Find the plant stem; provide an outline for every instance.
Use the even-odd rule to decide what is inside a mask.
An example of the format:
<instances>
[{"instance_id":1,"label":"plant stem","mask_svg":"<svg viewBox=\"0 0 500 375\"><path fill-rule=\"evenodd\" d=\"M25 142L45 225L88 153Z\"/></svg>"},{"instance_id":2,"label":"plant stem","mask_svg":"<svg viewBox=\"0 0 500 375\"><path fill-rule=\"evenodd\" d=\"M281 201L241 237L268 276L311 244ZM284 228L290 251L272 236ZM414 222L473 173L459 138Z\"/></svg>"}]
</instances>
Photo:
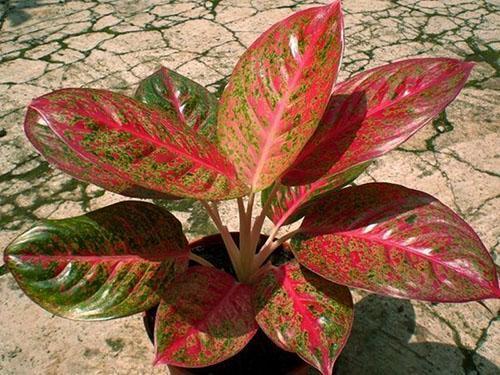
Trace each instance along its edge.
<instances>
[{"instance_id":1,"label":"plant stem","mask_svg":"<svg viewBox=\"0 0 500 375\"><path fill-rule=\"evenodd\" d=\"M220 233L223 240L232 263L234 269L239 278L241 277L242 273L240 261L240 254L239 250L234 241L228 229L222 222L218 211L216 206L212 207L210 205L208 202L202 200L200 201L214 222Z\"/></svg>"},{"instance_id":2,"label":"plant stem","mask_svg":"<svg viewBox=\"0 0 500 375\"><path fill-rule=\"evenodd\" d=\"M253 192L249 195L246 208L242 198L237 198L240 231L239 234L239 249L233 239L227 227L223 224L218 211L217 206L206 201L200 201L219 230L236 273L240 282L249 282L266 270L269 265L261 267L272 253L276 249L298 231L293 231L286 235L278 241L274 240L283 222L280 222L274 226L269 237L258 253L255 252L258 245L262 228L273 200L281 185L279 181L274 184L264 205L262 211L252 223L252 217L255 195Z\"/></svg>"},{"instance_id":3,"label":"plant stem","mask_svg":"<svg viewBox=\"0 0 500 375\"><path fill-rule=\"evenodd\" d=\"M253 269L258 269L275 250L285 242L296 234L301 232L300 228L290 232L286 234L276 241L268 241L264 244L259 252L256 257Z\"/></svg>"},{"instance_id":4,"label":"plant stem","mask_svg":"<svg viewBox=\"0 0 500 375\"><path fill-rule=\"evenodd\" d=\"M260 260L263 256L264 255L261 255L273 242L276 235L280 228L279 226L275 225L272 230L263 246L260 249L257 256Z\"/></svg>"},{"instance_id":5,"label":"plant stem","mask_svg":"<svg viewBox=\"0 0 500 375\"><path fill-rule=\"evenodd\" d=\"M238 208L239 213L240 217L240 224L241 226L241 221L242 213L245 214L246 214L246 212L243 199L241 198L237 198Z\"/></svg>"},{"instance_id":6,"label":"plant stem","mask_svg":"<svg viewBox=\"0 0 500 375\"><path fill-rule=\"evenodd\" d=\"M294 230L285 234L285 235L281 237L276 241L273 243L276 245L276 249L278 247L291 238L295 235L302 232L300 228L298 228Z\"/></svg>"},{"instance_id":7,"label":"plant stem","mask_svg":"<svg viewBox=\"0 0 500 375\"><path fill-rule=\"evenodd\" d=\"M238 201L240 221L240 239L241 261L243 276L243 281L247 281L251 275L253 263L254 263L255 251L252 247L251 234L253 205L255 196L252 192L249 197L246 210L245 209L242 199Z\"/></svg>"},{"instance_id":8,"label":"plant stem","mask_svg":"<svg viewBox=\"0 0 500 375\"><path fill-rule=\"evenodd\" d=\"M247 246L249 241L248 218L247 211L245 208L242 198L238 198L239 225L240 229L239 234L240 258L241 267L243 273L247 273L244 271L248 268L249 256ZM245 274L243 277L247 277Z\"/></svg>"},{"instance_id":9,"label":"plant stem","mask_svg":"<svg viewBox=\"0 0 500 375\"><path fill-rule=\"evenodd\" d=\"M194 261L200 264L201 265L209 267L215 267L214 265L200 256L197 255L192 253L189 255L189 259Z\"/></svg>"},{"instance_id":10,"label":"plant stem","mask_svg":"<svg viewBox=\"0 0 500 375\"><path fill-rule=\"evenodd\" d=\"M244 244L247 240L247 231L245 230L247 219L247 215L242 197L237 199L238 204L239 222L240 234L239 239L240 249L242 248L242 244Z\"/></svg>"},{"instance_id":11,"label":"plant stem","mask_svg":"<svg viewBox=\"0 0 500 375\"><path fill-rule=\"evenodd\" d=\"M252 229L251 236L251 246L254 254L260 238L260 234L266 217L270 207L273 199L278 190L280 185L279 181L276 181L267 199L261 212L255 221Z\"/></svg>"},{"instance_id":12,"label":"plant stem","mask_svg":"<svg viewBox=\"0 0 500 375\"><path fill-rule=\"evenodd\" d=\"M246 211L247 215L249 215L251 221L252 214L253 212L253 207L254 203L255 195L252 191L249 196L248 202L247 203L247 207Z\"/></svg>"}]
</instances>

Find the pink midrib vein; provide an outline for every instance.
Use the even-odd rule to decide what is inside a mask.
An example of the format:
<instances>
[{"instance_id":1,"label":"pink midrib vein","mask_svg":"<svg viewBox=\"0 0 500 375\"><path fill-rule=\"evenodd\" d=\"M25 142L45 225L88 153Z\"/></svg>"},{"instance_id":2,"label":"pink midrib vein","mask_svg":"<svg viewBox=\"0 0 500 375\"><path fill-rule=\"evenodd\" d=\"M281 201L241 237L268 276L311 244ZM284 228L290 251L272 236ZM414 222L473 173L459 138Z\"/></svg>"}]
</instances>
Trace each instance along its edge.
<instances>
[{"instance_id":1,"label":"pink midrib vein","mask_svg":"<svg viewBox=\"0 0 500 375\"><path fill-rule=\"evenodd\" d=\"M184 115L180 109L181 105L181 104L178 97L175 92L175 88L169 75L167 70L164 68L162 68L162 78L166 87L171 95L170 96L174 104L174 107L179 119L180 119L183 124L187 126L187 123ZM168 101L168 96L167 99Z\"/></svg>"},{"instance_id":2,"label":"pink midrib vein","mask_svg":"<svg viewBox=\"0 0 500 375\"><path fill-rule=\"evenodd\" d=\"M313 50L314 50L313 46L317 43L318 37L316 37L308 46L308 47L301 59L298 68L289 82L288 89L279 102L274 112L273 119L268 135L265 139L264 145L261 148L260 157L254 170L252 181L252 190L258 189L258 183L260 179L263 168L268 159L271 149L275 142L275 138L277 133L280 128L282 117L289 102L290 97L301 77L305 66L306 66L310 59Z\"/></svg>"},{"instance_id":3,"label":"pink midrib vein","mask_svg":"<svg viewBox=\"0 0 500 375\"><path fill-rule=\"evenodd\" d=\"M182 148L169 144L163 142L139 132L131 130L130 126L123 127L121 126L117 126L115 122L104 116L95 116L95 119L104 123L107 127L119 132L124 132L129 134L148 143L151 143L160 148L165 149L172 153L182 156L196 164L229 177L233 175L217 165L204 160L188 152ZM51 121L43 109L38 107L32 103L31 107L39 113L42 118L46 121L49 126L59 137L67 142L72 143L78 153L79 154L84 156L90 160L97 158L92 155L87 155L88 151L83 149L80 144L76 144L67 139L64 134L64 130L67 126L57 126ZM182 129L175 129L184 136L190 136L188 134L183 133ZM212 150L212 157L208 160L213 160L213 154L216 150ZM202 146L211 147L208 143ZM196 142L185 142L188 143L198 143Z\"/></svg>"},{"instance_id":4,"label":"pink midrib vein","mask_svg":"<svg viewBox=\"0 0 500 375\"><path fill-rule=\"evenodd\" d=\"M200 332L201 328L206 322L212 316L220 310L229 298L233 295L240 285L239 283L234 283L224 297L218 301L215 305L208 310L203 318L193 323L189 328L186 333L181 336L176 337L173 341L169 343L167 348L161 353L157 353L157 361L161 361L165 357L176 351L179 347L183 345L190 336L198 334Z\"/></svg>"},{"instance_id":5,"label":"pink midrib vein","mask_svg":"<svg viewBox=\"0 0 500 375\"><path fill-rule=\"evenodd\" d=\"M369 119L383 111L396 106L404 100L411 100L416 98L426 90L432 89L435 84L455 75L459 74L464 71L456 68L449 72L445 72L423 85L421 85L414 91L406 95L400 95L395 99L384 101L369 109L362 121L361 129L363 130L363 126ZM425 120L407 122L409 125L402 129L398 129L400 133L410 130L407 134L401 135L383 140L387 142L399 137L403 139L399 144L406 140L424 125L428 123L429 119L434 118L442 111L442 107L438 107L428 112ZM345 161L345 151L341 158L330 169L325 175L333 173L339 174L362 163L379 156L380 152L376 152L371 155L367 152L352 165L346 164L352 160ZM337 136L353 125L348 118L341 126L332 127L332 131L325 134L319 143L321 145L341 137ZM349 80L339 85L332 95L342 95L346 93L350 95L372 77L368 74L352 88L348 86ZM299 159L293 165L297 166L312 153L315 151L315 148L310 148L302 151ZM454 96L445 102L448 103L459 93L454 89ZM387 72L393 74L399 73L402 68L400 66L398 71ZM302 172L301 168L297 168L292 172L297 173ZM371 82L365 89L369 89L374 82ZM348 91L341 91L347 85ZM351 143L349 149L353 148ZM341 168L337 168L340 164Z\"/></svg>"},{"instance_id":6,"label":"pink midrib vein","mask_svg":"<svg viewBox=\"0 0 500 375\"><path fill-rule=\"evenodd\" d=\"M365 119L363 122L368 118L373 116L384 110L397 105L402 101L408 98L413 99L421 94L426 90L431 89L447 79L462 73L466 72L462 65L455 66L448 71L442 71L439 75L435 76L429 81L420 85L413 91L405 95L404 94L398 95L396 99L393 99L382 101L369 109L365 115ZM362 79L353 86L350 87L351 80L348 80L339 84L334 90L333 95L342 95L347 93L349 95L359 90L360 85L364 90L368 90L376 81L371 80L372 78L371 73L377 72L379 70L383 70L380 68L374 68L364 73L360 73L366 75ZM413 67L409 62L414 60L413 58L402 63L397 63L397 70L387 71L386 73L394 76L401 72L404 69L408 68L408 66ZM458 84L453 91L454 95L445 102L449 102L460 92L456 88L461 84ZM438 114L441 110L434 109L428 113L431 113L429 117L433 117ZM336 135L342 128L338 127L334 127ZM362 87L366 85L366 81L370 81L367 87ZM467 77L463 77L460 82L464 81ZM324 138L332 138L332 136L325 135L327 136ZM353 80L357 78L354 76ZM435 64L438 62L432 62Z\"/></svg>"},{"instance_id":7,"label":"pink midrib vein","mask_svg":"<svg viewBox=\"0 0 500 375\"><path fill-rule=\"evenodd\" d=\"M309 347L311 350L311 354L314 358L314 349L320 349L322 357L320 360L321 362L322 371L330 369L330 363L325 345L323 345L322 339L315 326L317 326L317 322L302 301L303 297L293 288L291 279L286 275L288 273L286 269L282 271L285 273L282 286L292 298L290 298L295 310L301 314L304 320L302 324L313 328L307 331L310 341ZM301 357L304 356L298 353ZM310 358L306 360L309 362Z\"/></svg>"},{"instance_id":8,"label":"pink midrib vein","mask_svg":"<svg viewBox=\"0 0 500 375\"><path fill-rule=\"evenodd\" d=\"M464 274L463 269L451 265L445 261L443 261L437 257L430 256L423 253L413 246L404 245L393 240L384 240L373 235L365 234L355 231L343 232L336 234L341 237L356 238L363 238L380 244L384 247L388 245L401 251L404 253L409 253L418 257L424 259L430 263L438 264L444 268L448 269L456 273L465 278L473 281L484 287L492 288L491 286L486 280L480 279L477 275L473 276L469 274Z\"/></svg>"}]
</instances>

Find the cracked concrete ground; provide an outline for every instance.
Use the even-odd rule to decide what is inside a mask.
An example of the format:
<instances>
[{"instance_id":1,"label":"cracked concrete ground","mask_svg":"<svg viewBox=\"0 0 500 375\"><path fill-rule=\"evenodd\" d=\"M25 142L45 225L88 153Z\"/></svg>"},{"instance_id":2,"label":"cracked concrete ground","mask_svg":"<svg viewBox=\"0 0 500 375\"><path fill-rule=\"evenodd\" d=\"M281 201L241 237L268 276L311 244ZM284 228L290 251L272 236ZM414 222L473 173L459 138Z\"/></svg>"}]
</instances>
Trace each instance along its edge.
<instances>
[{"instance_id":1,"label":"cracked concrete ground","mask_svg":"<svg viewBox=\"0 0 500 375\"><path fill-rule=\"evenodd\" d=\"M5 1L0 4L0 249L39 218L61 218L75 215L107 205L123 198L89 185L76 181L49 167L31 148L21 131L24 108L32 98L61 87L93 87L131 93L138 82L162 64L183 74L220 93L235 63L246 47L267 27L296 10L322 2L283 0L162 1L32 1ZM361 70L399 59L415 56L444 56L461 58L477 63L466 87L453 104L432 123L397 150L375 162L360 180L393 182L434 194L472 224L498 263L500 191L499 90L500 4L499 0L345 0L346 48L341 80ZM500 338L499 301L453 305L420 303L381 297L355 292L357 307L353 335L339 362L339 374L499 374ZM0 277L0 374L132 374L165 373L165 368L151 368L152 348L143 331L140 316L100 323L73 322L52 316L24 297L11 276ZM168 205L183 222L190 236L195 237L214 229L199 206L183 202ZM224 219L235 229L235 208L225 205Z\"/></svg>"}]
</instances>

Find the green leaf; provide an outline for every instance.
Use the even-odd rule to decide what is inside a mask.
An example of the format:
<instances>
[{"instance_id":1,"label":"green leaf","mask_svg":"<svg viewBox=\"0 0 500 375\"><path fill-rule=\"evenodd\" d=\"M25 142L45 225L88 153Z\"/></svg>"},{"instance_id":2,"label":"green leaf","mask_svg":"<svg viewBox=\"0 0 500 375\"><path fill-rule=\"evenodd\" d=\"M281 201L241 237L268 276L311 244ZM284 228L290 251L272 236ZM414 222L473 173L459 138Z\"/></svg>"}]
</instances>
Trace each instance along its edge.
<instances>
[{"instance_id":1,"label":"green leaf","mask_svg":"<svg viewBox=\"0 0 500 375\"><path fill-rule=\"evenodd\" d=\"M180 122L192 128L212 141L215 140L216 134L217 98L205 88L197 83L175 72L162 66L160 69L140 82L139 86L134 95L134 97L143 103L151 107L161 109L167 112L170 117L175 118Z\"/></svg>"},{"instance_id":2,"label":"green leaf","mask_svg":"<svg viewBox=\"0 0 500 375\"><path fill-rule=\"evenodd\" d=\"M159 294L168 281L187 268L189 253L187 241L182 231L181 223L170 213L150 203L135 201L126 201L109 206L81 216L60 220L46 220L15 239L7 248L4 255L5 262L20 286L31 299L50 312L68 318L80 320L100 320L128 316L145 310L159 303Z\"/></svg>"}]
</instances>

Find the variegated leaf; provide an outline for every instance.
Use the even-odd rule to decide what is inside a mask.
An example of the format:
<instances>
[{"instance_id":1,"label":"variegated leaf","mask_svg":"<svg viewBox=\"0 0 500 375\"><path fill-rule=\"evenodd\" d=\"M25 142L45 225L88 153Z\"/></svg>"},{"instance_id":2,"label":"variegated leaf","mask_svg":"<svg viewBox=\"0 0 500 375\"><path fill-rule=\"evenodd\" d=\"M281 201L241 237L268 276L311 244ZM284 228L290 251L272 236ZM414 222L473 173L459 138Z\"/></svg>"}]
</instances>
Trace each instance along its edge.
<instances>
[{"instance_id":1,"label":"variegated leaf","mask_svg":"<svg viewBox=\"0 0 500 375\"><path fill-rule=\"evenodd\" d=\"M456 96L464 85L472 66L471 64L452 59L425 58L407 60L387 65L364 72L335 87L327 109L317 129L294 163L282 178L282 183L291 187L281 188L272 206L271 219L278 224L289 223L302 217L304 213L297 210L307 202L356 178L369 164L371 160L382 155L395 148L441 112Z\"/></svg>"},{"instance_id":2,"label":"variegated leaf","mask_svg":"<svg viewBox=\"0 0 500 375\"><path fill-rule=\"evenodd\" d=\"M27 136L31 143L44 157L50 164L77 179L85 182L94 184L106 190L126 196L140 198L167 199L174 199L175 197L136 185L123 178L96 165L88 161L81 156L77 154L62 141L50 128L37 112L28 108L25 120L24 128Z\"/></svg>"},{"instance_id":3,"label":"variegated leaf","mask_svg":"<svg viewBox=\"0 0 500 375\"><path fill-rule=\"evenodd\" d=\"M205 367L223 361L239 352L250 340L257 331L257 325L251 300L252 288L248 285L238 283L231 275L215 268L197 266L192 267L172 281L171 286L164 294L156 315L155 332L155 364L168 364L183 367Z\"/></svg>"},{"instance_id":4,"label":"variegated leaf","mask_svg":"<svg viewBox=\"0 0 500 375\"><path fill-rule=\"evenodd\" d=\"M86 89L65 89L50 93L34 100L29 107L38 113L61 140L78 155L101 168L130 182L147 188L176 196L218 200L244 195L246 189L236 177L234 168L207 139L188 127L169 117L167 112L151 109L131 98L104 90Z\"/></svg>"},{"instance_id":5,"label":"variegated leaf","mask_svg":"<svg viewBox=\"0 0 500 375\"><path fill-rule=\"evenodd\" d=\"M332 4L303 10L276 24L260 36L243 55L237 65L222 96L219 108L217 133L222 149L234 164L241 179L249 185L253 191L259 191L270 185L289 167L315 130L328 102L332 86L336 79L343 47L343 25L340 2L335 0Z\"/></svg>"},{"instance_id":6,"label":"variegated leaf","mask_svg":"<svg viewBox=\"0 0 500 375\"><path fill-rule=\"evenodd\" d=\"M386 295L431 301L458 302L500 297L500 291L495 266L487 250L471 227L447 207L430 195L397 185L382 183L372 183L343 189L317 202L310 209L301 226L302 233L292 237L291 248L299 262L314 272L336 283L364 289Z\"/></svg>"},{"instance_id":7,"label":"variegated leaf","mask_svg":"<svg viewBox=\"0 0 500 375\"><path fill-rule=\"evenodd\" d=\"M271 270L256 284L255 301L257 312L256 318L259 325L266 334L279 346L286 350L294 352L325 375L331 375L334 363L346 343L350 333L353 320L353 303L351 295L347 287L332 283L309 271L301 268L296 260Z\"/></svg>"},{"instance_id":8,"label":"variegated leaf","mask_svg":"<svg viewBox=\"0 0 500 375\"><path fill-rule=\"evenodd\" d=\"M181 123L189 126L212 141L215 141L216 134L217 98L205 88L197 83L175 72L162 66L159 70L140 82L139 86L134 95L135 98L147 105L154 108L159 108L168 112L170 117L175 118Z\"/></svg>"},{"instance_id":9,"label":"variegated leaf","mask_svg":"<svg viewBox=\"0 0 500 375\"><path fill-rule=\"evenodd\" d=\"M60 220L46 220L15 239L7 248L4 255L5 262L21 288L31 299L50 312L67 318L83 320L100 320L126 316L146 310L159 302L161 290L173 277L187 268L189 254L188 243L182 231L181 223L170 213L150 203L127 200L81 216Z\"/></svg>"},{"instance_id":10,"label":"variegated leaf","mask_svg":"<svg viewBox=\"0 0 500 375\"><path fill-rule=\"evenodd\" d=\"M320 199L323 195L348 184L358 177L367 167L368 163L364 163L341 173L319 180L307 185L291 186L281 185L272 200L268 216L278 226L290 224L302 218L306 214L308 206L313 203L316 199ZM264 189L261 196L263 206L267 200L272 187Z\"/></svg>"},{"instance_id":11,"label":"variegated leaf","mask_svg":"<svg viewBox=\"0 0 500 375\"><path fill-rule=\"evenodd\" d=\"M336 86L319 126L294 163L282 178L282 182L287 185L301 185L321 182L360 164L378 157L397 147L442 111L458 94L464 85L472 68L472 63L448 58L425 58L406 60L386 65L363 72Z\"/></svg>"}]
</instances>

